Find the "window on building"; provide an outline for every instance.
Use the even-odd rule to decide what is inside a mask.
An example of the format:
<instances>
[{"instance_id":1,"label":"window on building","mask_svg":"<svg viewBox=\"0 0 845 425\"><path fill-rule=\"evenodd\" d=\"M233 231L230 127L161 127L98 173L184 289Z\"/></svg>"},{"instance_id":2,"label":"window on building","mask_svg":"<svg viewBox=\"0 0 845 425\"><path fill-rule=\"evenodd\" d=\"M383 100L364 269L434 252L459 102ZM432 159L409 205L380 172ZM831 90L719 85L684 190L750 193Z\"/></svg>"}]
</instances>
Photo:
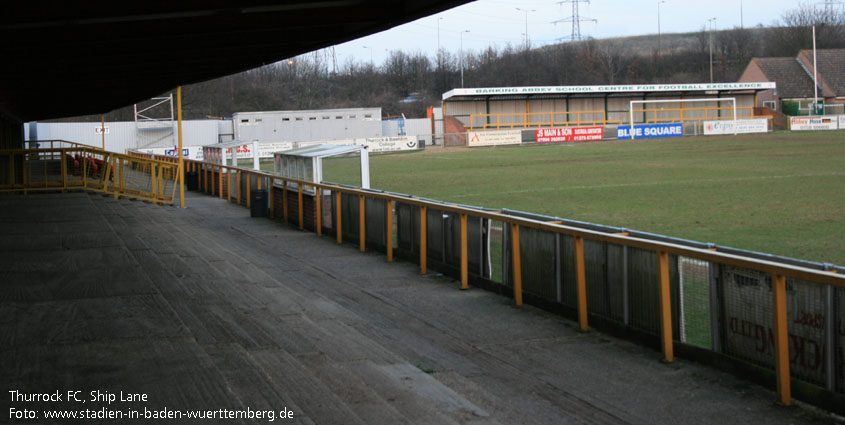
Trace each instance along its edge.
<instances>
[{"instance_id":1,"label":"window on building","mask_svg":"<svg viewBox=\"0 0 845 425\"><path fill-rule=\"evenodd\" d=\"M763 104L764 107L774 110L777 110L777 103L774 101L764 101Z\"/></svg>"}]
</instances>

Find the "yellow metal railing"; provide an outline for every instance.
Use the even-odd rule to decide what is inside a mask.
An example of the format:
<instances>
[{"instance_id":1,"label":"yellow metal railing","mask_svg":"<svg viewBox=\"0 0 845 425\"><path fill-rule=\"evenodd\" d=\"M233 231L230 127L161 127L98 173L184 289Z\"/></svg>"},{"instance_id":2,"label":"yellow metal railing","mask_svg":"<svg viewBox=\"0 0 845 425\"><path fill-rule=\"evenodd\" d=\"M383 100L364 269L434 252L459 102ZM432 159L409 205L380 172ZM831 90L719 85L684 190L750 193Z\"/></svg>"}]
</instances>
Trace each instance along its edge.
<instances>
[{"instance_id":1,"label":"yellow metal railing","mask_svg":"<svg viewBox=\"0 0 845 425\"><path fill-rule=\"evenodd\" d=\"M111 194L117 197L128 197L151 201L157 203L172 204L174 200L175 190L179 180L178 165L170 162L105 151L101 149L71 142L61 141L28 142L28 144L39 148L8 150L0 150L0 192L60 191L80 189Z\"/></svg>"},{"instance_id":2,"label":"yellow metal railing","mask_svg":"<svg viewBox=\"0 0 845 425\"><path fill-rule=\"evenodd\" d=\"M601 110L592 111L544 112L509 113L470 114L468 131L478 130L553 127L618 125L629 124L628 119L622 120L607 120L607 111ZM697 107L695 108L670 108L633 110L637 117L645 116L645 123L701 121L710 120L724 120L733 119L733 107ZM769 115L761 116L754 115L753 107L737 107L737 118L769 118ZM674 114L674 117L659 117L660 114ZM620 113L624 112L626 117L630 114L626 111L616 111Z\"/></svg>"},{"instance_id":3,"label":"yellow metal railing","mask_svg":"<svg viewBox=\"0 0 845 425\"><path fill-rule=\"evenodd\" d=\"M506 129L536 127L579 126L592 125L590 126L622 124L622 120L607 120L606 111L602 110L594 111L545 112L507 113L477 114L471 114L468 130L483 129ZM476 125L479 121L484 124Z\"/></svg>"},{"instance_id":4,"label":"yellow metal railing","mask_svg":"<svg viewBox=\"0 0 845 425\"><path fill-rule=\"evenodd\" d=\"M644 109L634 110L633 113L638 117L645 115L645 123L662 123L679 122L715 120L733 120L733 107L694 107L692 108L672 108ZM770 115L760 116L754 114L753 107L736 107L737 119L750 118L770 118ZM673 114L678 115L671 117L660 117L659 114ZM694 116L701 114L703 111L703 116Z\"/></svg>"},{"instance_id":5,"label":"yellow metal railing","mask_svg":"<svg viewBox=\"0 0 845 425\"><path fill-rule=\"evenodd\" d=\"M658 259L657 268L659 299L660 342L664 360L671 363L674 359L674 344L672 328L672 304L670 294L670 277L668 255L674 255L755 270L770 275L772 279L773 334L778 401L783 404L791 404L787 311L786 306L786 278L792 278L845 289L845 275L788 264L720 252L714 249L702 249L665 242L632 237L627 233L613 234L564 225L560 222L546 222L500 213L391 194L280 177L274 174L201 161L187 160L186 170L197 172L199 177L199 190L232 201L232 190L229 184L224 185L224 173L227 183L235 173L239 181L243 175L249 188L254 178L260 190L263 180L269 189L269 210L271 219L275 215L273 186L280 181L283 199L284 221L288 222L288 189L293 182L297 185L299 229L304 229L303 187L312 188L315 195L314 210L316 234L321 235L322 200L324 190L337 197L335 230L338 243L343 243L340 194L359 198L359 246L361 251L366 251L366 237L365 202L367 198L386 200L386 217L392 218L394 205L398 203L418 206L420 211L419 268L424 275L427 271L427 247L426 243L427 207L460 215L460 288L467 289L468 282L467 217L473 217L498 221L510 226L514 299L517 306L522 306L522 273L520 265L520 228L529 228L574 237L578 324L582 330L588 330L588 319L584 245L585 240L603 242L655 252ZM388 243L385 248L388 261L393 261L393 243ZM387 225L387 241L393 241L393 225ZM241 184L236 187L236 201L241 202Z\"/></svg>"}]
</instances>

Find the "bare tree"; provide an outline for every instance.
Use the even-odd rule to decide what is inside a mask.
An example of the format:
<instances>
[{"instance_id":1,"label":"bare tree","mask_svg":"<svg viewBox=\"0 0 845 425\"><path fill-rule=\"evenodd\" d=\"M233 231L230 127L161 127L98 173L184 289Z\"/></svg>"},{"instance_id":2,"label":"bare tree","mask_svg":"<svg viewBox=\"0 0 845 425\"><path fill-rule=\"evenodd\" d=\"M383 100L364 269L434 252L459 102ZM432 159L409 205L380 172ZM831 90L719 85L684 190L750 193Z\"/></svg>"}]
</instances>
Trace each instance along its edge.
<instances>
[{"instance_id":1,"label":"bare tree","mask_svg":"<svg viewBox=\"0 0 845 425\"><path fill-rule=\"evenodd\" d=\"M794 56L799 50L811 48L812 44L812 26L816 27L817 48L840 48L845 47L845 13L840 9L827 9L810 4L802 2L798 8L785 12L782 17L782 25L773 27L770 32L771 43L768 53L773 56Z\"/></svg>"}]
</instances>

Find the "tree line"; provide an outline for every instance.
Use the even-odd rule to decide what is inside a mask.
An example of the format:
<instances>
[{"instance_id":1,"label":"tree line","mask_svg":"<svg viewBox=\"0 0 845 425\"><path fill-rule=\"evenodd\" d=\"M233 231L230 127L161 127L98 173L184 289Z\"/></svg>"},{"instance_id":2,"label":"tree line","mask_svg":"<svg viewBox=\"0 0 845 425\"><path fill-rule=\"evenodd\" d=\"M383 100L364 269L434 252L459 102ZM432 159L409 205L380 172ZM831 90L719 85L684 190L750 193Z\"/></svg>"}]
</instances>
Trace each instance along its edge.
<instances>
[{"instance_id":1,"label":"tree line","mask_svg":"<svg viewBox=\"0 0 845 425\"><path fill-rule=\"evenodd\" d=\"M392 51L381 65L349 59L335 70L326 57L318 52L307 54L237 74L183 87L183 106L186 119L231 117L234 112L362 107L381 107L385 116L423 117L428 106L439 105L442 93L461 86L461 62L465 87L619 84L685 83L706 82L710 80L711 49L714 82L736 82L752 57L796 56L799 50L812 48L812 25L816 26L818 49L845 48L845 12L802 4L798 8L785 12L777 24L769 27L739 28L710 32L703 28L697 32L682 34L663 34L660 40L655 35L562 43L535 48L524 45L486 48L480 51L465 51L462 58L456 53L441 48L433 58L421 52ZM134 120L130 107L108 113L107 120ZM96 117L75 117L69 120L100 119Z\"/></svg>"}]
</instances>

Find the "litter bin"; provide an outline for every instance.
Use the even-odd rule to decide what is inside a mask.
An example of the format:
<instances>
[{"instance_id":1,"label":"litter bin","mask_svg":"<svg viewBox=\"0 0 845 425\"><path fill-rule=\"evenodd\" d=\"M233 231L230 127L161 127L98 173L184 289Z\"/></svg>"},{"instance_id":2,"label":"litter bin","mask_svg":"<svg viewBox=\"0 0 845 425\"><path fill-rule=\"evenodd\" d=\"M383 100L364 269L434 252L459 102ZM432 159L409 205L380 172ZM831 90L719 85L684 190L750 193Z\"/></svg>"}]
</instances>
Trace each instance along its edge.
<instances>
[{"instance_id":1,"label":"litter bin","mask_svg":"<svg viewBox=\"0 0 845 425\"><path fill-rule=\"evenodd\" d=\"M195 191L199 191L199 184L198 173L194 171L186 172L185 179L185 185L187 190Z\"/></svg>"},{"instance_id":2,"label":"litter bin","mask_svg":"<svg viewBox=\"0 0 845 425\"><path fill-rule=\"evenodd\" d=\"M267 190L255 190L251 192L251 217L266 217L268 208L268 194Z\"/></svg>"}]
</instances>

